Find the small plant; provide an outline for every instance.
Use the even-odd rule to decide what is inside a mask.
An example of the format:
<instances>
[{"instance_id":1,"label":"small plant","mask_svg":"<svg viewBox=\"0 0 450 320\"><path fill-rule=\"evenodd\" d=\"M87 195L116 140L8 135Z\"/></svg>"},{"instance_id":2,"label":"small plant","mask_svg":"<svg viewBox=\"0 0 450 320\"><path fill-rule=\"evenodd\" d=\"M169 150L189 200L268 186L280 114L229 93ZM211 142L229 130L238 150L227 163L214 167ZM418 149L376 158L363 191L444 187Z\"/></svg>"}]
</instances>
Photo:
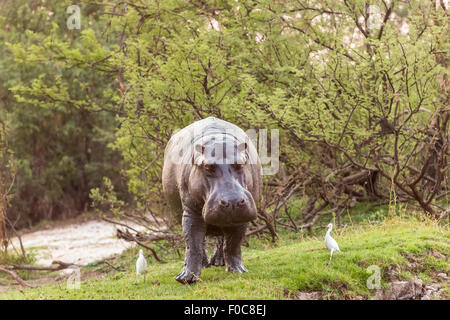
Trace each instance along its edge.
<instances>
[{"instance_id":1,"label":"small plant","mask_svg":"<svg viewBox=\"0 0 450 320\"><path fill-rule=\"evenodd\" d=\"M442 280L442 284L445 289L445 292L442 294L448 299L450 299L450 287L446 285L447 284L443 281Z\"/></svg>"},{"instance_id":2,"label":"small plant","mask_svg":"<svg viewBox=\"0 0 450 320\"><path fill-rule=\"evenodd\" d=\"M103 181L102 191L100 188L95 188L91 189L90 193L90 197L93 201L92 206L96 211L103 212L108 211L116 215L123 215L125 202L122 200L118 199L117 195L114 189L114 186L109 178L105 177L104 176Z\"/></svg>"}]
</instances>

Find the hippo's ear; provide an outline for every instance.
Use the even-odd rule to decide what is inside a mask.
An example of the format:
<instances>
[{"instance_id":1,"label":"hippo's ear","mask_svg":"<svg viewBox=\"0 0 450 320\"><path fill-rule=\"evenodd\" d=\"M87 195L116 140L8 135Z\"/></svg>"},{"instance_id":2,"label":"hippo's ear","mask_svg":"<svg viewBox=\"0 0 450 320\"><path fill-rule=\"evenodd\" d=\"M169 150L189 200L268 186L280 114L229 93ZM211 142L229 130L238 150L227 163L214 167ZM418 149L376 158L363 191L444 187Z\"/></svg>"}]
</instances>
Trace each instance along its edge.
<instances>
[{"instance_id":1,"label":"hippo's ear","mask_svg":"<svg viewBox=\"0 0 450 320\"><path fill-rule=\"evenodd\" d=\"M243 165L247 163L248 159L248 153L246 152L248 147L248 145L245 141L237 146L237 150L238 150L240 154L237 159L237 164Z\"/></svg>"},{"instance_id":2,"label":"hippo's ear","mask_svg":"<svg viewBox=\"0 0 450 320\"><path fill-rule=\"evenodd\" d=\"M200 144L196 144L195 146L195 150L199 153L203 154L205 149L205 146Z\"/></svg>"},{"instance_id":3,"label":"hippo's ear","mask_svg":"<svg viewBox=\"0 0 450 320\"><path fill-rule=\"evenodd\" d=\"M196 165L200 165L202 164L204 160L204 156L205 146L201 144L196 144L194 147L194 152L192 155L192 163Z\"/></svg>"},{"instance_id":4,"label":"hippo's ear","mask_svg":"<svg viewBox=\"0 0 450 320\"><path fill-rule=\"evenodd\" d=\"M239 152L243 152L247 150L248 146L246 142L242 142L244 143L239 144L237 148Z\"/></svg>"}]
</instances>

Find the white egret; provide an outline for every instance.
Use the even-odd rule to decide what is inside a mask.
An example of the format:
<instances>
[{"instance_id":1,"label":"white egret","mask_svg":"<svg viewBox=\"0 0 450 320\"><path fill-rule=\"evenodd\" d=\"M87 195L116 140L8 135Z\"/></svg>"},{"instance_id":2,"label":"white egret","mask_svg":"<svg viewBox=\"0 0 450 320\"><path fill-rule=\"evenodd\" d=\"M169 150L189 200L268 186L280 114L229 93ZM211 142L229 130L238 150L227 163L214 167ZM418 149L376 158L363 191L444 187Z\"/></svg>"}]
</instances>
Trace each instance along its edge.
<instances>
[{"instance_id":1,"label":"white egret","mask_svg":"<svg viewBox=\"0 0 450 320\"><path fill-rule=\"evenodd\" d=\"M136 282L134 283L137 283L139 274L143 274L144 276L144 283L145 281L145 271L147 267L147 262L143 254L143 250L141 248L139 251L139 256L136 262Z\"/></svg>"},{"instance_id":2,"label":"white egret","mask_svg":"<svg viewBox=\"0 0 450 320\"><path fill-rule=\"evenodd\" d=\"M334 251L341 252L339 248L338 244L335 239L332 238L330 234L333 226L331 222L327 227L328 227L328 231L326 232L325 239L325 244L327 248L331 251L330 258L328 265L328 267L331 263L332 256Z\"/></svg>"}]
</instances>

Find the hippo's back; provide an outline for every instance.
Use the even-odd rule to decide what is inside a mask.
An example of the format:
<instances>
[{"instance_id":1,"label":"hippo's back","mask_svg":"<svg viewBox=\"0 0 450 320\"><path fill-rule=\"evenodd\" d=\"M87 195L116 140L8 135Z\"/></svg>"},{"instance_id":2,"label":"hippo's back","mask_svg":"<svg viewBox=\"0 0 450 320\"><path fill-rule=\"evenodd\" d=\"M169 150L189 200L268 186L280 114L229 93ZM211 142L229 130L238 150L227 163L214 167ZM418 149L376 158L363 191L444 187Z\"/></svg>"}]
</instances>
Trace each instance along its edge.
<instances>
[{"instance_id":1,"label":"hippo's back","mask_svg":"<svg viewBox=\"0 0 450 320\"><path fill-rule=\"evenodd\" d=\"M213 117L209 117L195 122L178 131L173 135L169 141L165 151L165 156L168 152L172 152L173 146L182 146L184 148L192 150L194 142L198 140L203 136L210 134L219 133L226 133L224 132L232 133L239 142L244 142L247 136L243 130L237 126L229 122Z\"/></svg>"}]
</instances>

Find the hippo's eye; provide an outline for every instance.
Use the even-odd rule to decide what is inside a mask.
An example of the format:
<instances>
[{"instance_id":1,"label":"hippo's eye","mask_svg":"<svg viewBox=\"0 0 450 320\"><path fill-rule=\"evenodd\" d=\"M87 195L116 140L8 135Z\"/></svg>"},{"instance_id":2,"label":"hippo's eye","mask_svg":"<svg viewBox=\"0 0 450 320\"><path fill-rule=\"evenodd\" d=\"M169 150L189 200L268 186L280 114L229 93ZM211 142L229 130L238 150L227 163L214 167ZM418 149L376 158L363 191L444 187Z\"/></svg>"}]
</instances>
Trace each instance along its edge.
<instances>
[{"instance_id":1,"label":"hippo's eye","mask_svg":"<svg viewBox=\"0 0 450 320\"><path fill-rule=\"evenodd\" d=\"M217 166L215 165L217 164L204 164L203 166L205 169L206 170L209 172L213 172L215 171Z\"/></svg>"},{"instance_id":2,"label":"hippo's eye","mask_svg":"<svg viewBox=\"0 0 450 320\"><path fill-rule=\"evenodd\" d=\"M236 170L241 170L244 166L244 164L235 164L233 165Z\"/></svg>"}]
</instances>

